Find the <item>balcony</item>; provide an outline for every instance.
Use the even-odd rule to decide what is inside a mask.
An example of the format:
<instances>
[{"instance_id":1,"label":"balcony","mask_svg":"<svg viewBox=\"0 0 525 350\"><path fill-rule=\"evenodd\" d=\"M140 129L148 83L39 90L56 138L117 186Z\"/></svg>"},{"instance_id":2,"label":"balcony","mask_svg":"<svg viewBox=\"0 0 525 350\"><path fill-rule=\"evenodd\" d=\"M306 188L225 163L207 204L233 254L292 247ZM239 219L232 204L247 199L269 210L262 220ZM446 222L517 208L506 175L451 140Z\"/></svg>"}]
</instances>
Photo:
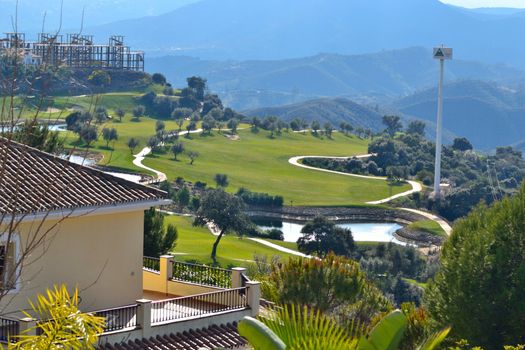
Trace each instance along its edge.
<instances>
[{"instance_id":1,"label":"balcony","mask_svg":"<svg viewBox=\"0 0 525 350\"><path fill-rule=\"evenodd\" d=\"M126 340L141 339L210 326L236 322L246 316L255 316L258 312L260 300L260 287L258 282L249 281L244 274L245 268L235 268L230 270L173 261L173 256L163 256L157 259L145 257L143 264L143 298L132 304L104 310L94 311L93 313L106 319L105 331L100 337L101 344L116 343ZM30 319L19 320L0 318L0 342L6 342L10 336L16 335L35 326L37 321Z\"/></svg>"}]
</instances>

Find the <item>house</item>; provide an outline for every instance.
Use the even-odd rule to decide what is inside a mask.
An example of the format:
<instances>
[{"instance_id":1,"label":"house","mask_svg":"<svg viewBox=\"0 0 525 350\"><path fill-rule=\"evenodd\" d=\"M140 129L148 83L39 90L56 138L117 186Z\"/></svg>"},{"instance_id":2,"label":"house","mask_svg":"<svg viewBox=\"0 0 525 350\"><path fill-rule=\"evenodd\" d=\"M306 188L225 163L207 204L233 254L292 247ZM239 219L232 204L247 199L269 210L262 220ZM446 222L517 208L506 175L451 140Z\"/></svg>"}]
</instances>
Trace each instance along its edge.
<instances>
[{"instance_id":1,"label":"house","mask_svg":"<svg viewBox=\"0 0 525 350\"><path fill-rule=\"evenodd\" d=\"M254 315L258 313L260 291L258 283L247 280L242 269L226 270L174 261L172 255L155 258L143 257L143 231L144 209L169 203L162 191L117 178L94 169L77 164L0 137L0 275L2 284L0 306L0 339L32 327L38 320L20 319L20 310L27 308L28 300L56 284L65 284L70 288L79 288L80 310L106 317L106 331L100 338L102 344L112 344L161 336L236 322L246 315Z\"/></svg>"}]
</instances>

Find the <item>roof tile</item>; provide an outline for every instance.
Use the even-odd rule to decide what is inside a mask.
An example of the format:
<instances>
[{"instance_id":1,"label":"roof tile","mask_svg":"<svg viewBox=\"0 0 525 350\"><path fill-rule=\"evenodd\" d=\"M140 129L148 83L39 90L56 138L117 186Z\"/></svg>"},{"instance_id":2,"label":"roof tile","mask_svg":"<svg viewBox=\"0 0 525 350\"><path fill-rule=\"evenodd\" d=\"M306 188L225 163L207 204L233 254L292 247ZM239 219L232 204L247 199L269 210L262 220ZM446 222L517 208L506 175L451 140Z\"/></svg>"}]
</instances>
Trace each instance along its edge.
<instances>
[{"instance_id":1,"label":"roof tile","mask_svg":"<svg viewBox=\"0 0 525 350\"><path fill-rule=\"evenodd\" d=\"M23 214L38 213L59 210L70 210L95 207L165 199L167 195L162 191L141 185L109 175L95 169L73 163L55 156L4 138L0 138L0 213L15 214Z\"/></svg>"}]
</instances>

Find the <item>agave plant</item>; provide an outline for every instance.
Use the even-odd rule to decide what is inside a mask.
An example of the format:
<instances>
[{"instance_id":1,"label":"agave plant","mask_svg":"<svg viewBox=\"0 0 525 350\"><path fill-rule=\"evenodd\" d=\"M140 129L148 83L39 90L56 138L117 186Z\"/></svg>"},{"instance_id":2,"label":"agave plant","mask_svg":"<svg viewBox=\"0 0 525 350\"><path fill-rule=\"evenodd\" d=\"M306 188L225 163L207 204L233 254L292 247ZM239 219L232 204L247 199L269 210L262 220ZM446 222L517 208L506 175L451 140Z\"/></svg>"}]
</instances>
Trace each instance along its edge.
<instances>
[{"instance_id":1,"label":"agave plant","mask_svg":"<svg viewBox=\"0 0 525 350\"><path fill-rule=\"evenodd\" d=\"M394 311L385 317L366 335L362 334L364 328L356 325L350 330L342 329L336 322L317 311L313 312L305 307L301 309L291 306L272 311L269 316L258 319L246 317L239 323L239 333L246 338L255 350L363 350L396 350L402 339L408 324L406 316L399 310ZM451 330L448 328L431 336L415 349L418 350L435 350Z\"/></svg>"}]
</instances>

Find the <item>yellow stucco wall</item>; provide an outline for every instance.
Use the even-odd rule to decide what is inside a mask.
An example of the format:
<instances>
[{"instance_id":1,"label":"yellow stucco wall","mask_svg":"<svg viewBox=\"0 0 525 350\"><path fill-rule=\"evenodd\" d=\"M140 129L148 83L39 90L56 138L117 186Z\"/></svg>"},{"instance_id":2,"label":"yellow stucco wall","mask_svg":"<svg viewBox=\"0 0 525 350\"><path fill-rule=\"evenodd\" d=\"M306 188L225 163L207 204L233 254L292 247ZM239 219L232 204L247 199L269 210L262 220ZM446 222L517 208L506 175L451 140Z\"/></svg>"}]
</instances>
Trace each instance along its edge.
<instances>
[{"instance_id":1,"label":"yellow stucco wall","mask_svg":"<svg viewBox=\"0 0 525 350\"><path fill-rule=\"evenodd\" d=\"M44 244L34 251L22 270L19 282L19 291L8 295L0 301L0 307L4 313L27 308L27 300L55 284L65 283L71 290L78 286L81 299L80 307L85 312L129 304L142 297L143 210L133 212L76 217L64 220L48 234ZM18 230L22 247L28 238L35 235L36 227L41 221L30 223L23 223ZM44 232L57 222L48 220L39 232Z\"/></svg>"}]
</instances>

